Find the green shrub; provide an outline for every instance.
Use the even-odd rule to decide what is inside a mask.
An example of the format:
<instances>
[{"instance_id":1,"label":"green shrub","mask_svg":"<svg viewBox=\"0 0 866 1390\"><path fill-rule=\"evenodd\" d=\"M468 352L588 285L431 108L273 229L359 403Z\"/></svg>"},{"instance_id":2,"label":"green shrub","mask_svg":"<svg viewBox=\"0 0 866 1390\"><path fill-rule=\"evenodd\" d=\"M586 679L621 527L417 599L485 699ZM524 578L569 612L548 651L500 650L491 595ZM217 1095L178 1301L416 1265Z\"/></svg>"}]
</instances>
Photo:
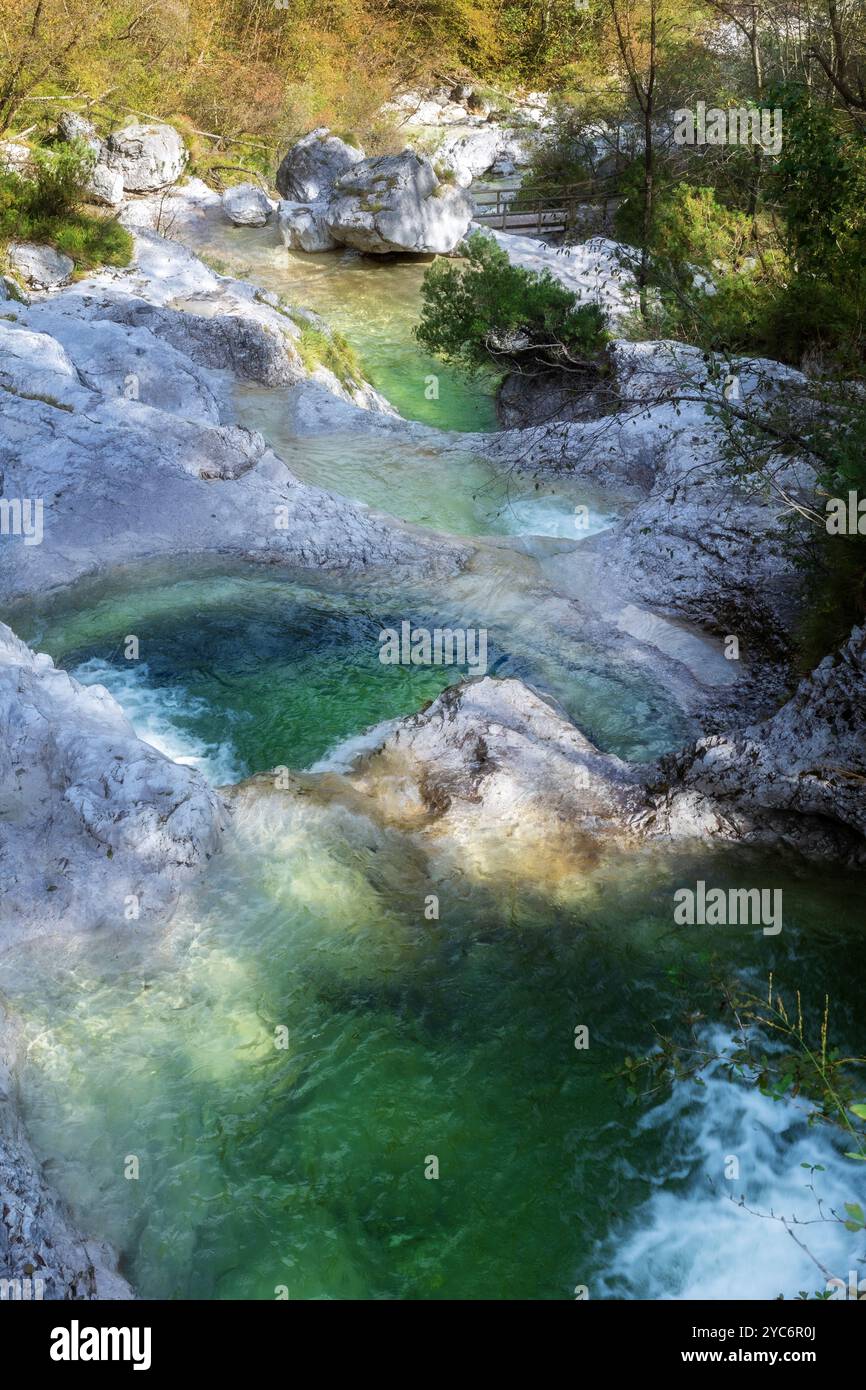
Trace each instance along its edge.
<instances>
[{"instance_id":1,"label":"green shrub","mask_svg":"<svg viewBox=\"0 0 866 1390\"><path fill-rule=\"evenodd\" d=\"M0 244L15 240L49 244L72 258L78 270L87 270L100 265L123 266L131 260L133 244L131 235L112 216L81 212L77 206L83 195L83 188L93 162L93 153L85 146L74 142L53 150L35 150L28 175L0 174Z\"/></svg>"},{"instance_id":2,"label":"green shrub","mask_svg":"<svg viewBox=\"0 0 866 1390\"><path fill-rule=\"evenodd\" d=\"M472 373L492 365L507 366L519 355L553 366L598 356L606 340L603 315L596 304L579 305L577 297L548 273L531 272L511 264L508 257L492 238L478 231L468 239L466 261L437 260L426 272L422 288L423 310L415 335L423 347Z\"/></svg>"},{"instance_id":3,"label":"green shrub","mask_svg":"<svg viewBox=\"0 0 866 1390\"><path fill-rule=\"evenodd\" d=\"M26 181L25 204L28 212L35 220L59 218L71 212L83 198L86 183L95 163L95 152L82 141L72 141L51 149L41 148L34 151L31 163L33 176Z\"/></svg>"}]
</instances>

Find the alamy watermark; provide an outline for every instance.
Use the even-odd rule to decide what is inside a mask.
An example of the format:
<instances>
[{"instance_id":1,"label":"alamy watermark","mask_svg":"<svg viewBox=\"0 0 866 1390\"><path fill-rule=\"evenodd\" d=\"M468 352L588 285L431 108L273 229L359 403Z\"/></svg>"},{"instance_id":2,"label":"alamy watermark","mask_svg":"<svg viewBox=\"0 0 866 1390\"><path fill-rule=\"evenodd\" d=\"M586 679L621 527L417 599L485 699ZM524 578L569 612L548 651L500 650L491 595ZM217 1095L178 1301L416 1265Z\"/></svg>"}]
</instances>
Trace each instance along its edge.
<instances>
[{"instance_id":1,"label":"alamy watermark","mask_svg":"<svg viewBox=\"0 0 866 1390\"><path fill-rule=\"evenodd\" d=\"M12 537L21 538L26 546L41 545L44 535L43 519L44 511L43 498L0 498L0 537Z\"/></svg>"},{"instance_id":2,"label":"alamy watermark","mask_svg":"<svg viewBox=\"0 0 866 1390\"><path fill-rule=\"evenodd\" d=\"M42 1301L44 1297L44 1280L40 1278L20 1277L13 1278L0 1278L0 1301Z\"/></svg>"},{"instance_id":3,"label":"alamy watermark","mask_svg":"<svg viewBox=\"0 0 866 1390\"><path fill-rule=\"evenodd\" d=\"M694 888L679 888L674 893L674 922L678 925L760 925L765 936L777 936L782 928L782 889L737 889L707 888L706 883L700 879Z\"/></svg>"},{"instance_id":4,"label":"alamy watermark","mask_svg":"<svg viewBox=\"0 0 866 1390\"><path fill-rule=\"evenodd\" d=\"M487 671L487 630L483 628L434 628L413 627L410 622L403 620L399 628L386 628L381 630L378 639L380 645L379 660L384 665L465 666L472 675L484 675Z\"/></svg>"},{"instance_id":5,"label":"alamy watermark","mask_svg":"<svg viewBox=\"0 0 866 1390\"><path fill-rule=\"evenodd\" d=\"M779 155L782 145L782 110L778 108L749 107L707 108L705 101L698 101L694 110L682 108L674 112L674 143L680 145L726 145L759 146L765 153Z\"/></svg>"},{"instance_id":6,"label":"alamy watermark","mask_svg":"<svg viewBox=\"0 0 866 1390\"><path fill-rule=\"evenodd\" d=\"M837 498L829 498L824 506L827 514L825 524L828 535L866 535L866 498L861 499L856 491L850 490L847 499Z\"/></svg>"}]
</instances>

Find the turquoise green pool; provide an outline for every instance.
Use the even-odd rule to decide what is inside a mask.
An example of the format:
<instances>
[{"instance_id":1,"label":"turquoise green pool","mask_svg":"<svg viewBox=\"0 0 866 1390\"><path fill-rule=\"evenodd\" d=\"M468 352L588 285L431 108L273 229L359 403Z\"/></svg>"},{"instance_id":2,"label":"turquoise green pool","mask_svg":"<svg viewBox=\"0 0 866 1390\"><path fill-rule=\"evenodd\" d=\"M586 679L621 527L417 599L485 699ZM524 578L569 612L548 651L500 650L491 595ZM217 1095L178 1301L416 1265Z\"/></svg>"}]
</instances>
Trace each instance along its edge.
<instances>
[{"instance_id":1,"label":"turquoise green pool","mask_svg":"<svg viewBox=\"0 0 866 1390\"><path fill-rule=\"evenodd\" d=\"M3 956L2 996L21 1023L25 1117L47 1173L86 1231L112 1242L141 1296L180 1299L432 1299L789 1298L824 1287L818 1269L781 1226L737 1204L809 1218L816 1213L805 1165L821 1164L817 1190L827 1205L862 1201L863 1180L834 1129L811 1126L796 1096L776 1101L715 1065L700 1082L678 1080L643 1103L631 1100L621 1072L666 1033L711 1049L731 1042L732 1018L720 1009L720 982L740 979L763 991L770 973L787 1000L800 989L810 1037L830 996L832 1043L847 1053L863 1052L863 877L775 856L599 848L558 875L548 858L507 857L458 872L408 834L363 812L318 765L378 722L415 711L464 671L382 666L378 633L400 623L486 627L491 675L515 675L556 699L597 746L631 760L654 760L696 732L665 686L593 625L592 615L543 578L569 564L574 505L589 502L595 531L608 524L618 504L563 485L540 492L506 484L478 459L358 439L292 440L280 411L280 393L249 391L242 406L301 477L449 534L484 538L466 572L444 581L293 574L241 566L170 565L115 575L8 616L18 633L86 681L108 686L142 737L224 785L282 766L313 771L288 793L260 777L234 793L226 845L159 931L123 922L85 938L38 940ZM349 331L381 387L406 414L461 430L488 426L492 403L448 374L436 408L422 394L429 363L410 341L422 267L401 261L374 267L356 257L290 258L262 234L226 228L211 250ZM672 894L701 878L719 885L767 884L784 891L784 931L773 938L754 928L676 928ZM844 1278L864 1262L863 1239L831 1220L808 1227L811 1254ZM123 655L129 634L139 637L139 660ZM440 916L424 916L432 893Z\"/></svg>"}]
</instances>

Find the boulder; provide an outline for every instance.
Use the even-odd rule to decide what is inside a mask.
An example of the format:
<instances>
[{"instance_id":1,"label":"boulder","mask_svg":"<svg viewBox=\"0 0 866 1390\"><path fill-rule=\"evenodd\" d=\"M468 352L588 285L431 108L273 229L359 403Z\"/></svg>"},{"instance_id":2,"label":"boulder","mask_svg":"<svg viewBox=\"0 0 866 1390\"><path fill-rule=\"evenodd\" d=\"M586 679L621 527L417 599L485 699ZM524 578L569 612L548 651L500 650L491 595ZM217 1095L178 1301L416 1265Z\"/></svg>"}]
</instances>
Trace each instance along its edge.
<instances>
[{"instance_id":1,"label":"boulder","mask_svg":"<svg viewBox=\"0 0 866 1390\"><path fill-rule=\"evenodd\" d=\"M107 206L116 207L122 202L124 193L124 181L122 173L103 162L97 162L90 173L85 187L87 196L90 201Z\"/></svg>"},{"instance_id":2,"label":"boulder","mask_svg":"<svg viewBox=\"0 0 866 1390\"><path fill-rule=\"evenodd\" d=\"M284 199L307 203L314 202L328 195L341 175L365 158L364 152L330 133L327 127L319 127L297 142L285 155L276 173L276 187Z\"/></svg>"},{"instance_id":3,"label":"boulder","mask_svg":"<svg viewBox=\"0 0 866 1390\"><path fill-rule=\"evenodd\" d=\"M170 125L155 122L143 124L136 121L109 136L107 143L109 166L122 174L125 190L129 192L145 192L158 190L174 183L181 175L188 159L188 153L180 134Z\"/></svg>"},{"instance_id":4,"label":"boulder","mask_svg":"<svg viewBox=\"0 0 866 1390\"><path fill-rule=\"evenodd\" d=\"M70 111L65 111L60 114L57 122L58 134L62 141L69 142L76 140L81 141L99 154L103 152L103 143L97 134L96 129L92 122L78 113Z\"/></svg>"},{"instance_id":5,"label":"boulder","mask_svg":"<svg viewBox=\"0 0 866 1390\"><path fill-rule=\"evenodd\" d=\"M31 286L38 289L51 289L67 283L70 279L74 270L74 263L71 258L48 246L31 243L22 243L12 242L8 249L8 259L13 270Z\"/></svg>"},{"instance_id":6,"label":"boulder","mask_svg":"<svg viewBox=\"0 0 866 1390\"><path fill-rule=\"evenodd\" d=\"M332 250L337 245L327 226L327 204L322 201L309 205L286 200L280 202L278 209L278 225L283 244L290 249L314 252Z\"/></svg>"},{"instance_id":7,"label":"boulder","mask_svg":"<svg viewBox=\"0 0 866 1390\"><path fill-rule=\"evenodd\" d=\"M327 224L334 239L368 253L411 252L422 254L449 253L455 249L467 232L474 211L472 200L466 192L439 180L429 159L409 149L398 155L376 157L360 162L338 180L328 211Z\"/></svg>"},{"instance_id":8,"label":"boulder","mask_svg":"<svg viewBox=\"0 0 866 1390\"><path fill-rule=\"evenodd\" d=\"M237 226L252 226L257 227L265 225L269 219L273 209L270 201L260 188L250 183L244 183L226 190L222 198L223 211L228 220Z\"/></svg>"},{"instance_id":9,"label":"boulder","mask_svg":"<svg viewBox=\"0 0 866 1390\"><path fill-rule=\"evenodd\" d=\"M11 141L2 141L0 145L0 169L9 173L20 173L24 171L31 157L31 151L27 146L19 142Z\"/></svg>"}]
</instances>

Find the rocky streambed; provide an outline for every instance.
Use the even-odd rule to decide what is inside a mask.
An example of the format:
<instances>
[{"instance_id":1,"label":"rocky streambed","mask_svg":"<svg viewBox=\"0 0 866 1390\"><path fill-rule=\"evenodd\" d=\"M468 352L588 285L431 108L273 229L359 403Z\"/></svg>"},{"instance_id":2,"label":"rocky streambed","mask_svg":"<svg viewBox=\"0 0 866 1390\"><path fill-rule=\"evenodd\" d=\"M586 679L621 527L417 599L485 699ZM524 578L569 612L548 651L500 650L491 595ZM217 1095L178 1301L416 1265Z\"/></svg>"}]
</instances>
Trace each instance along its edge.
<instances>
[{"instance_id":1,"label":"rocky streambed","mask_svg":"<svg viewBox=\"0 0 866 1390\"><path fill-rule=\"evenodd\" d=\"M129 207L137 230L134 266L4 305L0 456L3 497L30 501L31 532L3 536L0 668L4 988L7 1012L0 1253L15 1279L40 1270L48 1297L109 1297L126 1290L107 1241L136 1291L157 1296L266 1296L287 1280L297 1296L493 1296L503 1278L510 1296L564 1296L583 1270L602 1296L638 1278L639 1252L618 1286L605 1271L611 1220L582 1199L587 1170L568 1162L578 1135L593 1171L621 1163L625 1133L599 1078L573 1072L570 1037L587 1012L617 1059L674 1000L659 978L671 962L671 886L716 872L727 882L784 880L791 914L781 943L738 935L715 947L729 969L781 968L788 948L841 997L842 1029L854 1028L857 1010L833 964L839 938L822 936L818 863L833 863L848 924L864 853L864 634L860 631L801 683L786 663L804 583L777 536L790 496L812 496L815 480L780 463L773 497L725 468L724 376L689 348L618 341L612 352L616 396L597 418L492 433L462 432L405 419L369 384L308 363L275 226L240 229L240 253L272 268L256 282L210 269L194 254L223 213L218 199L194 183L175 192L172 240L147 226L165 212L144 198ZM456 669L381 664L378 633L409 621L420 627L484 628L489 669L467 682ZM601 301L614 325L634 294L626 262L602 239L557 257L516 237L514 259L549 264ZM700 1121L687 1107L676 1133L645 1130L622 1215L630 1233L653 1230L655 1176ZM761 411L804 382L775 363L735 363L741 399ZM509 1104L528 1136L532 1097L548 1093L549 1141L494 1165ZM440 1146L462 1176L439 1209L418 1212L415 1166ZM537 1046L521 1063L496 1061L495 984ZM660 1293L715 1287L695 1248L658 1275ZM514 1260L501 1258L500 1219L477 1202L494 1180L515 1218ZM451 1121L489 1086L497 1101L461 1143ZM482 1245L475 1261L443 1255L442 1233L465 1231ZM526 1175L541 1164L554 1195L541 1211L523 1193ZM37 1155L51 1160L56 1196L23 1137L22 1111ZM685 1195L697 1229L708 1217L694 1187ZM386 1176L381 1203L363 1196L377 1172ZM628 1005L643 988L656 999L649 1012ZM145 1183L124 1173L130 1154L141 1160ZM774 1164L764 1161L759 1183L772 1196ZM793 1164L800 1136L778 1139ZM833 1232L827 1259L847 1256Z\"/></svg>"}]
</instances>

